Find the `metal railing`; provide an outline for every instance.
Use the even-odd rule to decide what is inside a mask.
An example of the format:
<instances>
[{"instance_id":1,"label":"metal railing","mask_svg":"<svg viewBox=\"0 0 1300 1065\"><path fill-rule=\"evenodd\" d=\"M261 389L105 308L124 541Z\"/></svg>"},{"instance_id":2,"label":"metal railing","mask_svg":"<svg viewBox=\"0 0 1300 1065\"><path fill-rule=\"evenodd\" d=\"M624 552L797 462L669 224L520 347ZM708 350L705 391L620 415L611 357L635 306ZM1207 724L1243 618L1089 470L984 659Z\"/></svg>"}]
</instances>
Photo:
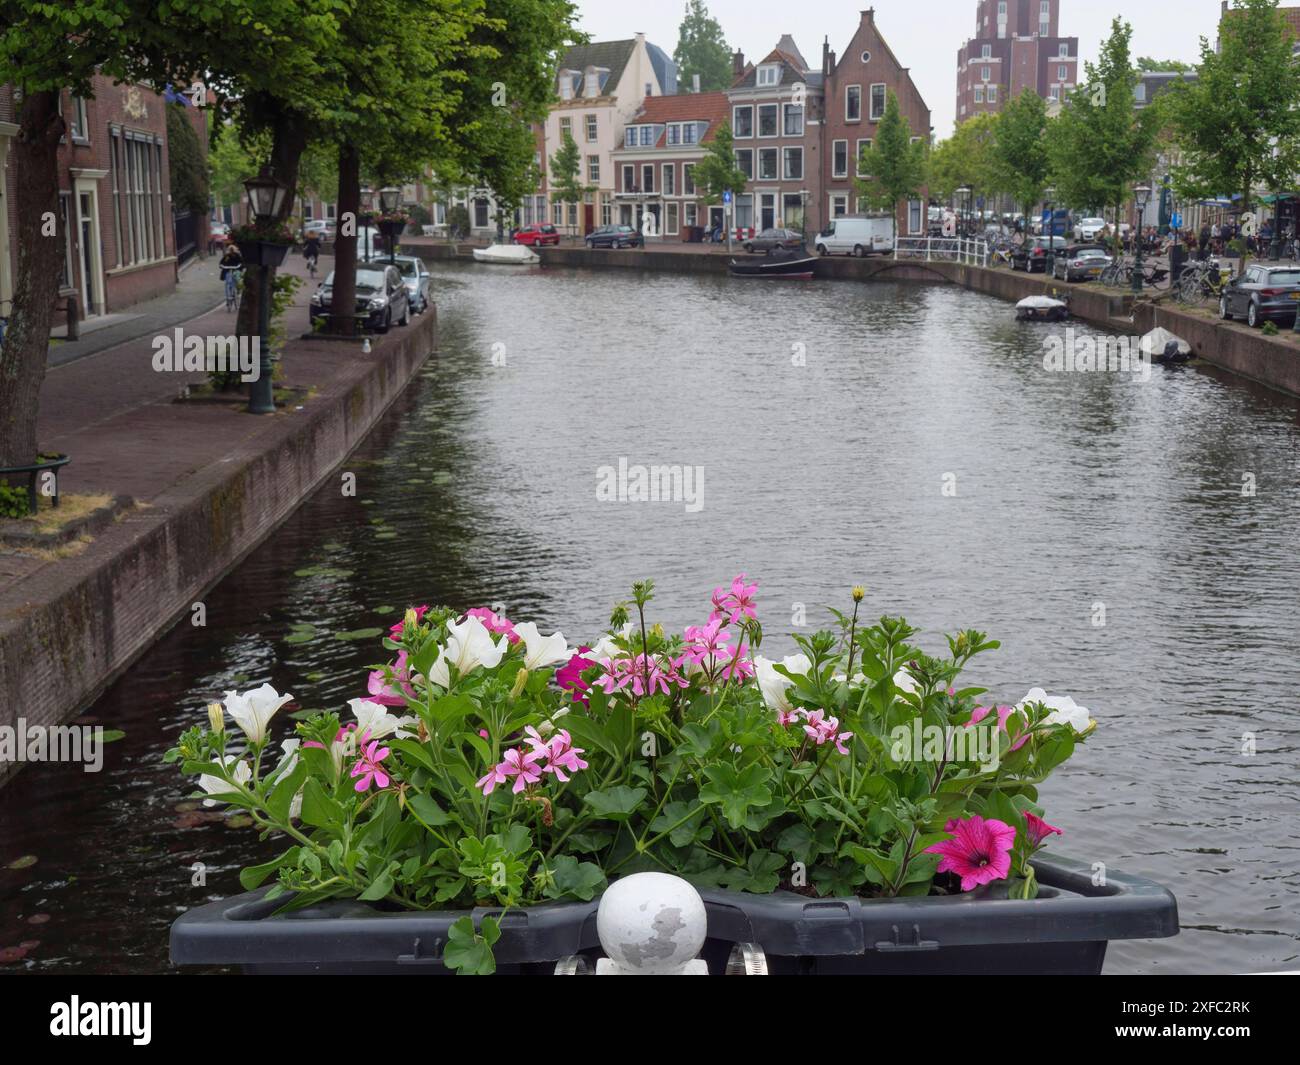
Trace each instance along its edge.
<instances>
[{"instance_id":1,"label":"metal railing","mask_svg":"<svg viewBox=\"0 0 1300 1065\"><path fill-rule=\"evenodd\" d=\"M916 260L930 262L957 262L967 265L987 266L989 261L989 250L987 242L983 239L960 237L900 237L895 241L894 260Z\"/></svg>"}]
</instances>

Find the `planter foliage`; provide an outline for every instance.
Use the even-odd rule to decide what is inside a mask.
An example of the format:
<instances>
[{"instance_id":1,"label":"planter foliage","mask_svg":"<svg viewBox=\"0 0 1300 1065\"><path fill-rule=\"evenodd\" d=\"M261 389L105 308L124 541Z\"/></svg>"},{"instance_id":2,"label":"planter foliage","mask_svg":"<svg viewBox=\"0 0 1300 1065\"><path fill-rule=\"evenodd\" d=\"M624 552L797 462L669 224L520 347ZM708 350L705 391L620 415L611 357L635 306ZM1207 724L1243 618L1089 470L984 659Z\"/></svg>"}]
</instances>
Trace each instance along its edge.
<instances>
[{"instance_id":1,"label":"planter foliage","mask_svg":"<svg viewBox=\"0 0 1300 1065\"><path fill-rule=\"evenodd\" d=\"M240 874L245 890L269 883L265 898L289 910L350 898L398 911L466 910L450 927L445 965L463 972L491 972L503 913L551 902L590 902L613 877L652 868L682 874L702 888L767 895L782 889L813 899L924 899L995 889L1006 899L1032 900L1039 891L1032 858L1058 829L1044 821L1037 788L1084 741L1096 725L1085 708L1035 688L1015 704L997 704L961 677L970 663L999 645L975 629L949 635L942 654L926 654L903 618L860 621L861 588L828 630L795 638L799 652L776 662L762 656L755 586L742 575L714 592L708 619L673 635L647 617L654 585L638 581L629 602L616 605L607 634L574 650L565 639L484 609L410 608L383 641L389 661L368 676L368 697L349 700L349 713L315 713L277 745L268 734L272 718L291 697L266 685L209 707L208 726L189 728L168 756L197 780L208 801L235 805L288 845L277 857Z\"/></svg>"}]
</instances>

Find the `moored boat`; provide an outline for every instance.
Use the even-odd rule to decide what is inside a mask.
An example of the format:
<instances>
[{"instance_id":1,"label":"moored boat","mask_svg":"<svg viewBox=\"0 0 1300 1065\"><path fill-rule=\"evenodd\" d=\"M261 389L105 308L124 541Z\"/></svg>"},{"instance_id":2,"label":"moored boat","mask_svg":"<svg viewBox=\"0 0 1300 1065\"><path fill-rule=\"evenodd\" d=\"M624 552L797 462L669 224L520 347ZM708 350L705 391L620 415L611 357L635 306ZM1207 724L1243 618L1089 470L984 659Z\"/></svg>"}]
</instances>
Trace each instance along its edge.
<instances>
[{"instance_id":1,"label":"moored boat","mask_svg":"<svg viewBox=\"0 0 1300 1065\"><path fill-rule=\"evenodd\" d=\"M809 279L815 276L818 260L817 256L809 256L804 249L797 250L777 248L771 250L761 259L746 261L732 259L729 263L729 271L732 276L778 279Z\"/></svg>"},{"instance_id":2,"label":"moored boat","mask_svg":"<svg viewBox=\"0 0 1300 1065\"><path fill-rule=\"evenodd\" d=\"M504 245L495 243L484 249L474 249L473 256L476 261L486 263L515 265L540 263L540 257L526 246L520 245Z\"/></svg>"},{"instance_id":3,"label":"moored boat","mask_svg":"<svg viewBox=\"0 0 1300 1065\"><path fill-rule=\"evenodd\" d=\"M1038 321L1059 322L1069 317L1068 305L1065 301L1042 295L1037 295L1024 298L1016 304L1016 318L1020 321Z\"/></svg>"}]
</instances>

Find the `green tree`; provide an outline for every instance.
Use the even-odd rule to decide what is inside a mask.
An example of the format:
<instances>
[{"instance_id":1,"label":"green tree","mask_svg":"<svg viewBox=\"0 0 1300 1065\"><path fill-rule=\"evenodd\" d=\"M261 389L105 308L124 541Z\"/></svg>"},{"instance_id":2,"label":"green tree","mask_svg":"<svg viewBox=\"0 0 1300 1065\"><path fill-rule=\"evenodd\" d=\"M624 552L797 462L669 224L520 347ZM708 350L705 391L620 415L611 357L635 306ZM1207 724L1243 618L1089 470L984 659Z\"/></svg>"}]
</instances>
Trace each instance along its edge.
<instances>
[{"instance_id":1,"label":"green tree","mask_svg":"<svg viewBox=\"0 0 1300 1065\"><path fill-rule=\"evenodd\" d=\"M1137 58L1135 65L1137 70L1141 72L1187 72L1193 69L1192 64L1177 60L1157 60L1147 56Z\"/></svg>"},{"instance_id":2,"label":"green tree","mask_svg":"<svg viewBox=\"0 0 1300 1065\"><path fill-rule=\"evenodd\" d=\"M549 184L552 202L573 205L581 202L591 187L583 183L580 176L582 159L579 148L571 133L565 130L560 148L550 159L550 180ZM566 219L572 215L566 212Z\"/></svg>"},{"instance_id":3,"label":"green tree","mask_svg":"<svg viewBox=\"0 0 1300 1065\"><path fill-rule=\"evenodd\" d=\"M1154 109L1134 109L1134 90L1138 78L1130 59L1131 26L1116 16L1096 64L1085 63L1087 81L1069 94L1057 119L1049 125L1048 149L1051 177L1058 190L1058 201L1075 208L1094 209L1113 207L1117 221L1136 181L1150 175L1154 162L1154 143L1158 125Z\"/></svg>"},{"instance_id":4,"label":"green tree","mask_svg":"<svg viewBox=\"0 0 1300 1065\"><path fill-rule=\"evenodd\" d=\"M1040 201L1047 183L1049 167L1047 144L1048 119L1044 100L1027 88L1011 100L999 115L992 147L993 166L998 175L997 184L1012 197L1014 203L1022 207L1027 220L1034 205Z\"/></svg>"},{"instance_id":5,"label":"green tree","mask_svg":"<svg viewBox=\"0 0 1300 1065\"><path fill-rule=\"evenodd\" d=\"M673 56L679 70L679 84L692 85L694 75L699 75L701 92L724 91L733 81L731 50L724 38L720 24L710 14L703 0L688 0L679 30L679 39Z\"/></svg>"},{"instance_id":6,"label":"green tree","mask_svg":"<svg viewBox=\"0 0 1300 1065\"><path fill-rule=\"evenodd\" d=\"M889 91L885 112L871 145L863 149L859 162L859 172L868 176L855 179L855 186L859 196L873 208L890 210L892 223L893 239L897 240L897 213L899 202L918 196L925 182L926 152L924 140L913 141L909 123L902 115L895 93Z\"/></svg>"},{"instance_id":7,"label":"green tree","mask_svg":"<svg viewBox=\"0 0 1300 1065\"><path fill-rule=\"evenodd\" d=\"M1180 157L1171 169L1172 183L1180 196L1193 199L1241 193L1241 210L1249 210L1256 186L1278 189L1289 186L1300 164L1300 69L1292 58L1292 34L1275 0L1238 0L1222 21L1218 51L1202 37L1198 78L1193 82L1180 81L1158 99L1158 111L1169 123L1180 149Z\"/></svg>"},{"instance_id":8,"label":"green tree","mask_svg":"<svg viewBox=\"0 0 1300 1065\"><path fill-rule=\"evenodd\" d=\"M205 216L209 203L208 173L199 139L188 117L186 106L174 103L166 105L170 190L173 204L178 208Z\"/></svg>"},{"instance_id":9,"label":"green tree","mask_svg":"<svg viewBox=\"0 0 1300 1065\"><path fill-rule=\"evenodd\" d=\"M747 176L736 164L733 134L729 122L724 121L711 142L707 146L704 156L693 168L692 175L698 194L706 205L722 203L723 193L729 191L734 195L742 193L748 182Z\"/></svg>"},{"instance_id":10,"label":"green tree","mask_svg":"<svg viewBox=\"0 0 1300 1065\"><path fill-rule=\"evenodd\" d=\"M986 113L973 116L960 124L952 136L941 142L928 154L926 175L931 195L943 200L952 199L957 188L968 185L972 190L972 196L1000 191L994 152L1000 115Z\"/></svg>"}]
</instances>

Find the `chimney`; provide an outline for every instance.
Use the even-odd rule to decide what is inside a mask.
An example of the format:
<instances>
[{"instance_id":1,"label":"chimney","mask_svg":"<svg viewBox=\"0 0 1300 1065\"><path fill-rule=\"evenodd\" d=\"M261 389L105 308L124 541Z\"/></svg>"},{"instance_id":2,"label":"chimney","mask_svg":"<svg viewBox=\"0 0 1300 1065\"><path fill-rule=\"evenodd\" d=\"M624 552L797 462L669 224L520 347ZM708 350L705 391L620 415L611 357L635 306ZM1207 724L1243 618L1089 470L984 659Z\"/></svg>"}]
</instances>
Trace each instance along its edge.
<instances>
[{"instance_id":1,"label":"chimney","mask_svg":"<svg viewBox=\"0 0 1300 1065\"><path fill-rule=\"evenodd\" d=\"M701 90L701 82L699 72L692 75L692 92L698 94Z\"/></svg>"},{"instance_id":2,"label":"chimney","mask_svg":"<svg viewBox=\"0 0 1300 1065\"><path fill-rule=\"evenodd\" d=\"M874 23L874 8L869 8L861 12L863 22L870 23Z\"/></svg>"},{"instance_id":3,"label":"chimney","mask_svg":"<svg viewBox=\"0 0 1300 1065\"><path fill-rule=\"evenodd\" d=\"M822 59L822 72L824 77L829 77L832 71L828 36L824 37Z\"/></svg>"},{"instance_id":4,"label":"chimney","mask_svg":"<svg viewBox=\"0 0 1300 1065\"><path fill-rule=\"evenodd\" d=\"M744 59L743 52L738 49L733 53L733 75L737 77L744 73L745 64Z\"/></svg>"}]
</instances>

